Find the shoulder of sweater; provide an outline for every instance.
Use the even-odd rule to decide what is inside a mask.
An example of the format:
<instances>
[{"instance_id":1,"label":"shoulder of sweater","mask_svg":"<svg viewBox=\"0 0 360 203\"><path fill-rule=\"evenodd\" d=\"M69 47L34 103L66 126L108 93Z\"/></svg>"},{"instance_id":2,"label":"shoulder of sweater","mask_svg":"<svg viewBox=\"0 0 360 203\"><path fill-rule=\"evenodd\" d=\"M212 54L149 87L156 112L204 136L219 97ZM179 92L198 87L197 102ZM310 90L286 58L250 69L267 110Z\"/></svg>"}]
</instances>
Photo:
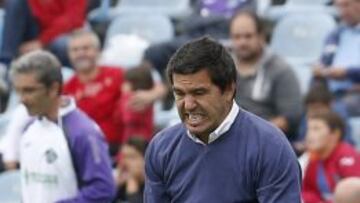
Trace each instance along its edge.
<instances>
[{"instance_id":1,"label":"shoulder of sweater","mask_svg":"<svg viewBox=\"0 0 360 203\"><path fill-rule=\"evenodd\" d=\"M182 123L180 123L175 125L164 129L155 135L152 139L150 143L152 145L156 145L157 147L166 146L170 144L170 143L177 142L185 133L186 135L186 129Z\"/></svg>"},{"instance_id":2,"label":"shoulder of sweater","mask_svg":"<svg viewBox=\"0 0 360 203\"><path fill-rule=\"evenodd\" d=\"M248 136L258 140L262 142L263 143L272 144L286 141L286 136L277 128L269 122L251 113L244 110L242 110L241 113L244 114L243 119L242 119L237 122L243 122L246 124L241 125L243 129L242 129L244 133Z\"/></svg>"}]
</instances>

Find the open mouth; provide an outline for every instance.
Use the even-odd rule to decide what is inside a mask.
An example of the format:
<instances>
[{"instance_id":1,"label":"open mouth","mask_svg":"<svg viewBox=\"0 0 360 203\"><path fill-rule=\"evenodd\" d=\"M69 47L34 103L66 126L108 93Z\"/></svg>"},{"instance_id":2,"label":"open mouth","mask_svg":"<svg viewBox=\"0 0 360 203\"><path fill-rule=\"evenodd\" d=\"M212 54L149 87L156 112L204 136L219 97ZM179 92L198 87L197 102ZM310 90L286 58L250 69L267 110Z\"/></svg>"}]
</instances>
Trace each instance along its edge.
<instances>
[{"instance_id":1,"label":"open mouth","mask_svg":"<svg viewBox=\"0 0 360 203\"><path fill-rule=\"evenodd\" d=\"M186 115L187 119L187 123L191 126L195 127L199 125L203 122L205 118L204 119L204 115L196 113L190 113Z\"/></svg>"}]
</instances>

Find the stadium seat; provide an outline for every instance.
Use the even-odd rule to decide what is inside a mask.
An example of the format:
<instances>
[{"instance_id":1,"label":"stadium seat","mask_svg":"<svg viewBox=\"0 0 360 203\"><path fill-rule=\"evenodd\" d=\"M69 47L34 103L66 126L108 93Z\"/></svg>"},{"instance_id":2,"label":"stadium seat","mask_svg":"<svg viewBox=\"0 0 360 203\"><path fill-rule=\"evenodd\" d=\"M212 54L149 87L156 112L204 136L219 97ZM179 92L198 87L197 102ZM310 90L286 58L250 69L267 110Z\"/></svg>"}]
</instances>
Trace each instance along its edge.
<instances>
[{"instance_id":1,"label":"stadium seat","mask_svg":"<svg viewBox=\"0 0 360 203\"><path fill-rule=\"evenodd\" d=\"M190 15L192 11L190 4L190 0L120 0L114 10L114 15L120 14L137 12L157 14L161 14L166 15L173 18L182 18Z\"/></svg>"},{"instance_id":2,"label":"stadium seat","mask_svg":"<svg viewBox=\"0 0 360 203\"><path fill-rule=\"evenodd\" d=\"M21 192L20 187L21 189L20 175L20 171L16 170L17 171L11 171L5 172L0 174L0 202L3 203L16 203L21 202Z\"/></svg>"},{"instance_id":3,"label":"stadium seat","mask_svg":"<svg viewBox=\"0 0 360 203\"><path fill-rule=\"evenodd\" d=\"M336 24L335 20L329 15L324 14L309 13L308 15L298 14L289 15L288 17L281 20L277 23L274 29L270 45L270 48L276 53L288 60L293 61L297 61L303 64L307 64L316 62L319 58L321 54L324 42L328 34L335 28Z\"/></svg>"},{"instance_id":4,"label":"stadium seat","mask_svg":"<svg viewBox=\"0 0 360 203\"><path fill-rule=\"evenodd\" d=\"M329 14L333 16L337 16L338 15L337 11L335 7L327 4L330 0L289 0L283 5L269 6L266 8L262 8L260 15L274 21L277 21L289 15L296 13L301 13L306 16L306 13L320 13Z\"/></svg>"},{"instance_id":5,"label":"stadium seat","mask_svg":"<svg viewBox=\"0 0 360 203\"><path fill-rule=\"evenodd\" d=\"M105 45L109 40L112 37L118 34L132 34L137 35L151 43L158 43L168 41L172 39L174 35L174 29L172 24L169 18L163 15L155 14L134 13L130 14L126 14L117 16L111 23L108 29L106 34Z\"/></svg>"},{"instance_id":6,"label":"stadium seat","mask_svg":"<svg viewBox=\"0 0 360 203\"><path fill-rule=\"evenodd\" d=\"M106 22L110 17L111 10L110 3L111 3L110 0L102 0L100 6L97 8L93 10L89 13L88 18L90 21L91 22Z\"/></svg>"},{"instance_id":7,"label":"stadium seat","mask_svg":"<svg viewBox=\"0 0 360 203\"><path fill-rule=\"evenodd\" d=\"M299 81L302 95L306 95L309 89L312 77L312 70L310 66L305 64L303 64L296 62L289 61L289 63L294 71Z\"/></svg>"}]
</instances>

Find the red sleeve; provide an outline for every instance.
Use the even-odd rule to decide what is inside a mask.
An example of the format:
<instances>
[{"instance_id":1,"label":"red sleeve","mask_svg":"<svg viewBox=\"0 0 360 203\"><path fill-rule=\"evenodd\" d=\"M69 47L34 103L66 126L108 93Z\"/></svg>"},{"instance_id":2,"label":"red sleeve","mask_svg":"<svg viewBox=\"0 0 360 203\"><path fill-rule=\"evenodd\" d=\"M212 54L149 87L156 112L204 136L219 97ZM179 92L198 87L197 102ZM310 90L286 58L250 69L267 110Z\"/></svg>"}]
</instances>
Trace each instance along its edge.
<instances>
[{"instance_id":1,"label":"red sleeve","mask_svg":"<svg viewBox=\"0 0 360 203\"><path fill-rule=\"evenodd\" d=\"M311 161L306 169L305 174L303 181L302 192L303 203L322 203L322 200L320 195L316 187L315 182L316 179L315 174L316 174L315 171L316 171L314 163L311 163Z\"/></svg>"},{"instance_id":2,"label":"red sleeve","mask_svg":"<svg viewBox=\"0 0 360 203\"><path fill-rule=\"evenodd\" d=\"M65 12L61 15L56 18L51 24L51 25L41 32L39 39L44 45L48 44L58 36L64 33L70 32L72 30L80 27L84 24L86 16L87 2L87 0L64 0L64 7Z\"/></svg>"}]
</instances>

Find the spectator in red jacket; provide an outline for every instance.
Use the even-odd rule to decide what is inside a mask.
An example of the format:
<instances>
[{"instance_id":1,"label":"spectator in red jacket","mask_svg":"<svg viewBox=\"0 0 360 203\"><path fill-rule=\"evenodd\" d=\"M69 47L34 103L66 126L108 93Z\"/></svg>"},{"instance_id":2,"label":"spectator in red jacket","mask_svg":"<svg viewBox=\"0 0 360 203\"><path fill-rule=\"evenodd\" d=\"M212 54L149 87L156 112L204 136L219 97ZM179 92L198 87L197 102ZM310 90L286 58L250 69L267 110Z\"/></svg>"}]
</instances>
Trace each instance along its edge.
<instances>
[{"instance_id":1,"label":"spectator in red jacket","mask_svg":"<svg viewBox=\"0 0 360 203\"><path fill-rule=\"evenodd\" d=\"M122 130L121 126L117 125L114 117L114 113L119 99L121 95L121 86L123 83L123 72L121 68L108 67L100 66L97 64L100 53L100 43L98 38L95 33L88 31L80 30L75 32L74 32L69 41L69 57L76 73L65 85L63 90L64 94L73 95L79 108L86 112L90 117L96 121L104 133L109 144L110 148L111 154L115 155L121 141L121 136Z\"/></svg>"},{"instance_id":2,"label":"spectator in red jacket","mask_svg":"<svg viewBox=\"0 0 360 203\"><path fill-rule=\"evenodd\" d=\"M74 32L69 41L69 57L74 69L76 73L64 87L64 94L74 95L78 107L88 114L100 126L104 133L110 146L110 151L112 155L116 154L120 144L122 143L123 132L122 115L116 117L115 113L119 111L119 100L122 94L121 90L123 83L123 72L121 68L117 67L105 67L98 64L100 52L100 43L98 38L95 33L83 30L79 30ZM166 91L164 86L161 82L157 82L151 89L142 91L137 91L133 93L128 103L129 109L134 109L140 111L145 109L157 99L162 97Z\"/></svg>"},{"instance_id":3,"label":"spectator in red jacket","mask_svg":"<svg viewBox=\"0 0 360 203\"><path fill-rule=\"evenodd\" d=\"M318 112L308 116L308 131L306 137L306 142L307 148L310 154L310 161L305 171L302 194L304 203L329 203L333 202L333 193L339 180L349 177L360 177L360 158L355 149L350 145L340 140L344 134L344 125L340 117L336 114L327 110L326 112Z\"/></svg>"},{"instance_id":4,"label":"spectator in red jacket","mask_svg":"<svg viewBox=\"0 0 360 203\"><path fill-rule=\"evenodd\" d=\"M18 54L22 54L34 50L42 48L48 48L57 56L64 65L68 65L67 54L67 35L72 31L83 26L86 18L87 4L87 0L7 0L5 6L5 12L4 27L1 51L0 52L0 61L5 68Z\"/></svg>"}]
</instances>

